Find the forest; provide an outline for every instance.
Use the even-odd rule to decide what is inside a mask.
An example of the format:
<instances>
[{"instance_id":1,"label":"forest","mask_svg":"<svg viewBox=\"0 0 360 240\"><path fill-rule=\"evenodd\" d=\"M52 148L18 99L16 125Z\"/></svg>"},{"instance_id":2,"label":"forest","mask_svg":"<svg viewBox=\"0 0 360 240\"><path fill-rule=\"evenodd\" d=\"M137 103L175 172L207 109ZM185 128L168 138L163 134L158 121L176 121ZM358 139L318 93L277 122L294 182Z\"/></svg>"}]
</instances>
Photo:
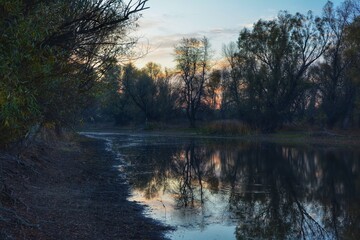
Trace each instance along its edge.
<instances>
[{"instance_id":1,"label":"forest","mask_svg":"<svg viewBox=\"0 0 360 240\"><path fill-rule=\"evenodd\" d=\"M198 122L206 122L235 120L253 129L263 132L273 132L286 126L298 125L330 129L335 128L347 129L360 127L359 73L360 41L360 10L358 1L347 0L337 7L330 1L325 5L321 16L314 16L312 12L291 14L282 10L274 20L259 20L250 28L239 29L239 37L223 47L223 58L217 61L213 60L213 52L209 38L182 38L174 48L175 69L164 69L155 62L150 62L140 70L134 63L137 38L129 34L137 29L136 23L143 11L147 9L146 0L125 2L112 0L94 1L79 0L75 1L5 1L0 4L1 43L0 54L0 143L5 144L27 138L43 127L57 129L77 127L83 123L110 123L120 126L154 123L181 124L196 127Z\"/></svg>"},{"instance_id":2,"label":"forest","mask_svg":"<svg viewBox=\"0 0 360 240\"><path fill-rule=\"evenodd\" d=\"M178 180L180 188L174 188L170 195L177 199L177 207L204 206L203 191L208 186L207 194L223 192L222 183L229 185L229 201L221 199L238 218L248 214L256 219L253 223L241 220L231 231L239 239L244 239L242 235L278 239L315 237L314 230L326 239L323 234L324 229L307 207L323 206L324 226L329 228L335 239L359 239L358 220L359 154L358 150L360 122L360 0L346 0L336 5L329 0L324 6L321 14L280 12L272 19L260 19L247 28L239 28L237 38L223 45L222 58L216 58L208 36L179 38L173 49L174 68L165 68L153 60L140 68L135 61L147 54L139 51L139 37L134 33L141 32L139 21L149 9L149 0L0 0L0 239L165 239L165 233L176 229L151 218L139 201L130 200L132 188L136 187L155 194L164 193L170 178ZM283 142L262 141L270 134L290 130L326 132L318 138L310 134L286 144L306 145L309 149L278 145ZM117 132L112 136L100 137L107 128ZM156 203L167 213L165 203L157 198ZM200 186L200 201L196 196L196 183ZM346 139L346 130L355 131L354 135ZM202 224L201 231L213 227ZM156 130L153 136L143 130ZM326 136L333 137L326 143ZM224 138L229 133L232 137Z\"/></svg>"},{"instance_id":3,"label":"forest","mask_svg":"<svg viewBox=\"0 0 360 240\"><path fill-rule=\"evenodd\" d=\"M132 63L122 65L116 64L109 68L102 81L102 92L98 101L84 116L87 121L99 122L104 121L113 121L118 125L155 123L185 123L192 127L196 127L196 122L232 122L226 120L235 120L261 132L273 132L287 126L304 126L325 129L342 129L359 128L360 120L358 89L359 89L359 37L360 22L358 1L346 1L336 8L330 1L325 5L321 16L314 16L312 12L291 14L285 11L279 12L277 18L270 20L258 20L251 29L241 29L237 41L223 46L223 59L217 61L213 60L213 52L208 38L182 38L174 48L175 69L163 69L158 63L150 62L140 70Z\"/></svg>"}]
</instances>

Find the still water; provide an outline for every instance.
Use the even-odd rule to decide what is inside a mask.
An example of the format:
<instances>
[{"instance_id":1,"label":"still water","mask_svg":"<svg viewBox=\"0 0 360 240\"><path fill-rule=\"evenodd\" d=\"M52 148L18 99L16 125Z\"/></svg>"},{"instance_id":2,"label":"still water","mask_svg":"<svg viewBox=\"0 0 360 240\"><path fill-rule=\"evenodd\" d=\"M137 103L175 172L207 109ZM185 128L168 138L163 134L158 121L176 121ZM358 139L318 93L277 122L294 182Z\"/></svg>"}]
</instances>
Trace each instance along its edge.
<instances>
[{"instance_id":1,"label":"still water","mask_svg":"<svg viewBox=\"0 0 360 240\"><path fill-rule=\"evenodd\" d=\"M148 206L148 215L168 225L173 226L177 229L166 236L171 239L194 239L201 240L224 239L360 239L360 149L313 146L303 147L262 142L253 143L226 139L208 139L146 135L86 133L90 136L106 139L108 150L113 152L119 160L118 171L131 185L132 196L130 200L139 202Z\"/></svg>"}]
</instances>

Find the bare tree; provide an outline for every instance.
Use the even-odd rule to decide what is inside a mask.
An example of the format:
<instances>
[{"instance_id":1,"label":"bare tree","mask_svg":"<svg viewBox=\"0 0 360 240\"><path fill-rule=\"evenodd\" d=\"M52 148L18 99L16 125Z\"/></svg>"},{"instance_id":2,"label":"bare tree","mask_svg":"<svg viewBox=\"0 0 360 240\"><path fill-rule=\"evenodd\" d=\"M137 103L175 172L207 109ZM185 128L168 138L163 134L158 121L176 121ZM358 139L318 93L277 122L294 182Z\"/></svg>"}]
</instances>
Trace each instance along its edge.
<instances>
[{"instance_id":1,"label":"bare tree","mask_svg":"<svg viewBox=\"0 0 360 240\"><path fill-rule=\"evenodd\" d=\"M177 63L177 69L179 72L179 76L182 81L181 93L187 116L191 127L195 127L196 115L198 111L205 94L204 88L208 77L208 73L210 66L210 45L208 39L205 37L201 39L191 38L184 38L175 48L175 59Z\"/></svg>"}]
</instances>

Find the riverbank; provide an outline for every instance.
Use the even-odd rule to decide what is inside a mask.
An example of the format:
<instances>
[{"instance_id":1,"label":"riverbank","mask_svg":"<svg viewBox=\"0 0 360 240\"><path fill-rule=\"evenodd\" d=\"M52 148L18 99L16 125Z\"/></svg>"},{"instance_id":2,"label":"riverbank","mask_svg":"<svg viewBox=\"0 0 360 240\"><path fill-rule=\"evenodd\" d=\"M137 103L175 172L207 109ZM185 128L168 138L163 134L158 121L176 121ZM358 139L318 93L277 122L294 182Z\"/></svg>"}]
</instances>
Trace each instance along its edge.
<instances>
[{"instance_id":1,"label":"riverbank","mask_svg":"<svg viewBox=\"0 0 360 240\"><path fill-rule=\"evenodd\" d=\"M0 152L0 239L164 239L163 234L170 229L142 215L144 208L137 203L126 201L129 194L129 187L122 178L118 177L118 172L113 166L117 164L115 157L105 150L105 142L78 136L68 139L42 140L22 151L6 152ZM265 141L298 145L323 145L329 147L343 146L356 147L360 145L360 136L357 132L321 131L287 131L274 134L254 134L233 136L206 134L195 129L174 129L154 130L110 128L106 129L91 129L91 131L158 136L168 136L206 138L226 138L247 141Z\"/></svg>"},{"instance_id":2,"label":"riverbank","mask_svg":"<svg viewBox=\"0 0 360 240\"><path fill-rule=\"evenodd\" d=\"M164 239L163 233L170 229L142 215L144 208L137 203L128 201L129 187L119 176L118 172L113 166L117 164L113 155L105 150L105 143L101 141L78 136L70 141L59 141L33 146L22 153L22 156L15 157L7 153L0 153L2 176L0 207L0 239L7 239L92 239Z\"/></svg>"},{"instance_id":3,"label":"riverbank","mask_svg":"<svg viewBox=\"0 0 360 240\"><path fill-rule=\"evenodd\" d=\"M190 128L183 126L168 126L161 128L150 128L150 129L138 127L116 127L109 125L98 127L90 125L78 131L111 133L130 134L136 134L154 136L166 136L191 137L209 139L231 139L252 142L270 142L282 144L301 145L319 145L329 147L356 147L360 146L360 130L344 130L308 129L286 130L281 130L274 133L270 133L266 134L257 132L250 132L246 134L232 134L210 133L206 132L203 128Z\"/></svg>"}]
</instances>

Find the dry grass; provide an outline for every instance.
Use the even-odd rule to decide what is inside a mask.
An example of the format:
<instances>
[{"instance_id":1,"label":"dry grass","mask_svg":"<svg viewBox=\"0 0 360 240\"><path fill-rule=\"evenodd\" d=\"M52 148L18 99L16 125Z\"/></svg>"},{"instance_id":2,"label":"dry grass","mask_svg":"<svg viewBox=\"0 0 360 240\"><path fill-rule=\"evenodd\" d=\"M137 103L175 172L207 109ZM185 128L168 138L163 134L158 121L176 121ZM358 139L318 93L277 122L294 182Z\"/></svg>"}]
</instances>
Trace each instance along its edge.
<instances>
[{"instance_id":1,"label":"dry grass","mask_svg":"<svg viewBox=\"0 0 360 240\"><path fill-rule=\"evenodd\" d=\"M202 129L204 133L208 134L225 135L233 135L231 136L240 135L246 135L253 134L257 131L253 129L248 125L240 121L236 120L218 120L220 121L215 121L208 124Z\"/></svg>"}]
</instances>

